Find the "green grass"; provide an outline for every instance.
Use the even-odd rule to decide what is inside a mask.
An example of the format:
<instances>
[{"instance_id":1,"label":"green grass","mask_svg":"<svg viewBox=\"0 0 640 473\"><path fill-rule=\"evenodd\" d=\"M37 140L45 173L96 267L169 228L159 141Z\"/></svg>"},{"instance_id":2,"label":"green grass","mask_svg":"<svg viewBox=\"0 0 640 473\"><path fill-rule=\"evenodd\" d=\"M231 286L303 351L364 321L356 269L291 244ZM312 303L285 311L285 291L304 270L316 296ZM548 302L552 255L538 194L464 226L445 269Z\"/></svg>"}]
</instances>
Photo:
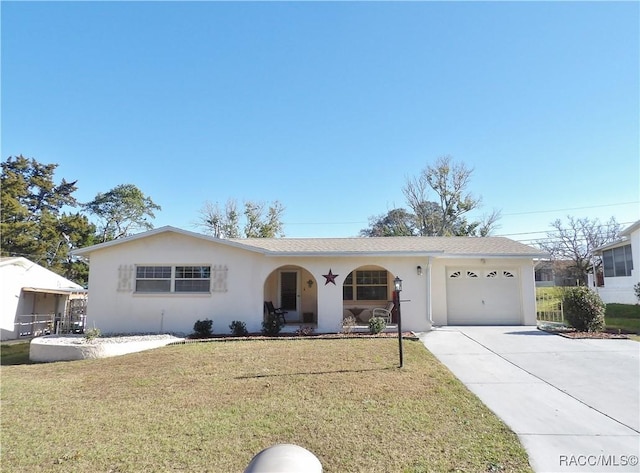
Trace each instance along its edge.
<instances>
[{"instance_id":1,"label":"green grass","mask_svg":"<svg viewBox=\"0 0 640 473\"><path fill-rule=\"evenodd\" d=\"M636 319L640 320L640 305L620 304L615 303L611 303L606 305L606 317L619 318Z\"/></svg>"},{"instance_id":2,"label":"green grass","mask_svg":"<svg viewBox=\"0 0 640 473\"><path fill-rule=\"evenodd\" d=\"M536 287L536 306L537 320L544 321L563 322L560 310L559 311L562 299L562 287Z\"/></svg>"},{"instance_id":3,"label":"green grass","mask_svg":"<svg viewBox=\"0 0 640 473\"><path fill-rule=\"evenodd\" d=\"M0 344L0 365L15 365L28 364L30 363L29 356L30 341L24 341L23 342Z\"/></svg>"},{"instance_id":4,"label":"green grass","mask_svg":"<svg viewBox=\"0 0 640 473\"><path fill-rule=\"evenodd\" d=\"M622 304L607 304L605 315L605 325L607 330L619 330L624 333L628 333L640 335L640 306L636 305ZM640 337L631 337L634 339L640 341Z\"/></svg>"},{"instance_id":5,"label":"green grass","mask_svg":"<svg viewBox=\"0 0 640 473\"><path fill-rule=\"evenodd\" d=\"M560 303L562 299L562 287L536 287L536 300L538 304L539 309L551 309L556 307L558 303Z\"/></svg>"},{"instance_id":6,"label":"green grass","mask_svg":"<svg viewBox=\"0 0 640 473\"><path fill-rule=\"evenodd\" d=\"M405 341L405 369L397 369L397 340L384 338L340 340L290 340L202 343L174 346L108 359L1 367L1 471L24 472L137 472L144 471L241 472L258 451L277 443L296 443L317 454L326 472L406 472L489 471L530 472L526 454L516 436L418 342Z\"/></svg>"}]
</instances>

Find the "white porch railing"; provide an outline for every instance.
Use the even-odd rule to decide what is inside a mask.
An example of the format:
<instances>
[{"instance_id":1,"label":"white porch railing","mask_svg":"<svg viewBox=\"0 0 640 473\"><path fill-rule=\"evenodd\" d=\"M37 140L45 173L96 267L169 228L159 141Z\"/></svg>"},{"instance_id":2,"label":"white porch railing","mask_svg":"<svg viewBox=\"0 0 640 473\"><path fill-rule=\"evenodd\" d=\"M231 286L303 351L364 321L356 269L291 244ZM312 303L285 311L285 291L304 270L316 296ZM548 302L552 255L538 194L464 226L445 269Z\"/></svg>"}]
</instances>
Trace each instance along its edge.
<instances>
[{"instance_id":1,"label":"white porch railing","mask_svg":"<svg viewBox=\"0 0 640 473\"><path fill-rule=\"evenodd\" d=\"M55 314L23 314L18 316L15 325L15 329L18 337L33 337L50 334L54 332L54 328Z\"/></svg>"}]
</instances>

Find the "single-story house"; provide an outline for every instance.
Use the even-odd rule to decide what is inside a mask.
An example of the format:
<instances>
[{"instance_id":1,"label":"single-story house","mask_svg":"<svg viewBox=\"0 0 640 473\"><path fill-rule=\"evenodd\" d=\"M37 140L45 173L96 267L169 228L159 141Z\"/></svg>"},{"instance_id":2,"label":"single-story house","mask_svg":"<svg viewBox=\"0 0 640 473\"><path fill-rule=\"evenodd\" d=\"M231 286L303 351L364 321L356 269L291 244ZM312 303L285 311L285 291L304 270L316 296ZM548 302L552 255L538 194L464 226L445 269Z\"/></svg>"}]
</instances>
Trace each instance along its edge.
<instances>
[{"instance_id":1,"label":"single-story house","mask_svg":"<svg viewBox=\"0 0 640 473\"><path fill-rule=\"evenodd\" d=\"M538 262L535 269L535 279L537 287L571 286L575 286L579 283L579 279L575 276L575 262L568 260L547 260Z\"/></svg>"},{"instance_id":2,"label":"single-story house","mask_svg":"<svg viewBox=\"0 0 640 473\"><path fill-rule=\"evenodd\" d=\"M54 332L61 323L72 320L68 317L73 315L73 321L82 324L86 302L86 290L77 284L23 257L1 257L0 262L0 278L2 282L0 290L0 339L4 341L24 337L30 337Z\"/></svg>"},{"instance_id":3,"label":"single-story house","mask_svg":"<svg viewBox=\"0 0 640 473\"><path fill-rule=\"evenodd\" d=\"M76 256L88 258L90 263L88 320L105 333L144 333L165 332L189 334L197 320L211 319L214 333L228 333L232 321L243 321L250 332L260 332L265 315L264 306L267 301L285 310L287 326L294 331L301 325L310 325L318 332L338 332L342 330L344 317L353 314L362 324L369 319L374 308L387 306L392 297L395 277L402 279L401 316L403 330L425 331L436 325L536 325L534 268L536 259L548 256L539 250L503 237L433 237L222 239L166 226L147 232L73 251Z\"/></svg>"},{"instance_id":4,"label":"single-story house","mask_svg":"<svg viewBox=\"0 0 640 473\"><path fill-rule=\"evenodd\" d=\"M612 303L635 304L639 302L634 291L634 285L640 283L640 270L635 268L640 268L640 219L620 232L621 239L593 250L594 255L601 256L603 261L603 285L594 284L592 276L590 278L590 285L600 296L605 303Z\"/></svg>"}]
</instances>

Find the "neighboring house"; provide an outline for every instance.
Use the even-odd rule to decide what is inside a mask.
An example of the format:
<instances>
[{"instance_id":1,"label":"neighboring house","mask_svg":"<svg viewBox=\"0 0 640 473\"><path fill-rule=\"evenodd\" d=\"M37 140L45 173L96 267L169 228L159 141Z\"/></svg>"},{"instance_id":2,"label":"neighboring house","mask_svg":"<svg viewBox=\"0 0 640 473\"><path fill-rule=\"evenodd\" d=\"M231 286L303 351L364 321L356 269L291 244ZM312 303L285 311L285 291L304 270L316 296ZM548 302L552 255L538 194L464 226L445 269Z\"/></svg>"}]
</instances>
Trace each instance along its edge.
<instances>
[{"instance_id":1,"label":"neighboring house","mask_svg":"<svg viewBox=\"0 0 640 473\"><path fill-rule=\"evenodd\" d=\"M575 263L570 260L551 260L547 261L540 261L535 268L535 279L537 287L568 286L575 286L579 283L574 274L575 270Z\"/></svg>"},{"instance_id":2,"label":"neighboring house","mask_svg":"<svg viewBox=\"0 0 640 473\"><path fill-rule=\"evenodd\" d=\"M56 330L56 326L64 322L79 307L80 312L75 320L81 323L86 299L86 291L79 285L23 257L1 257L0 262L0 308L1 312L0 323L0 340L7 340L34 336L52 332Z\"/></svg>"},{"instance_id":3,"label":"neighboring house","mask_svg":"<svg viewBox=\"0 0 640 473\"><path fill-rule=\"evenodd\" d=\"M603 285L594 284L592 276L588 284L599 294L605 303L615 303L634 304L639 302L634 293L634 286L640 282L640 229L640 220L620 232L620 239L612 243L596 248L592 254L603 257Z\"/></svg>"},{"instance_id":4,"label":"neighboring house","mask_svg":"<svg viewBox=\"0 0 640 473\"><path fill-rule=\"evenodd\" d=\"M156 332L191 333L196 320L212 319L214 333L229 333L229 324L235 320L243 321L251 332L260 332L264 318L264 301L271 301L286 311L287 328L294 329L303 324L312 324L318 333L342 331L343 317L352 313L362 321L368 320L374 307L385 307L392 296L394 277L403 279L402 304L402 328L421 332L435 325L459 324L532 325L536 323L534 259L547 256L536 249L506 238L442 237L228 239L220 239L167 226L129 237L75 250L72 254L88 258L90 263L88 321L106 333L151 333Z\"/></svg>"}]
</instances>

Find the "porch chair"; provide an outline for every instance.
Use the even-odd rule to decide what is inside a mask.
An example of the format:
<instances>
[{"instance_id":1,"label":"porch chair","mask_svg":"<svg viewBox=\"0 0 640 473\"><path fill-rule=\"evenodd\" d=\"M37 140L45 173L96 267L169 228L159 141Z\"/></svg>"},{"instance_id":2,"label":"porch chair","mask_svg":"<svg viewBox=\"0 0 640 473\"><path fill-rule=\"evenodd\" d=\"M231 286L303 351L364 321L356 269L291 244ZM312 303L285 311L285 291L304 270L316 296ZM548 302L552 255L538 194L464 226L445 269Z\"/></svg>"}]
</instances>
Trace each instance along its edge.
<instances>
[{"instance_id":1,"label":"porch chair","mask_svg":"<svg viewBox=\"0 0 640 473\"><path fill-rule=\"evenodd\" d=\"M392 311L394 306L394 302L389 302L385 308L374 308L372 311L372 317L382 317L388 325L392 322Z\"/></svg>"},{"instance_id":2,"label":"porch chair","mask_svg":"<svg viewBox=\"0 0 640 473\"><path fill-rule=\"evenodd\" d=\"M265 308L268 314L270 315L272 314L282 319L283 324L286 324L285 313L286 315L287 311L285 311L281 308L275 308L272 302L273 301L265 301Z\"/></svg>"}]
</instances>

